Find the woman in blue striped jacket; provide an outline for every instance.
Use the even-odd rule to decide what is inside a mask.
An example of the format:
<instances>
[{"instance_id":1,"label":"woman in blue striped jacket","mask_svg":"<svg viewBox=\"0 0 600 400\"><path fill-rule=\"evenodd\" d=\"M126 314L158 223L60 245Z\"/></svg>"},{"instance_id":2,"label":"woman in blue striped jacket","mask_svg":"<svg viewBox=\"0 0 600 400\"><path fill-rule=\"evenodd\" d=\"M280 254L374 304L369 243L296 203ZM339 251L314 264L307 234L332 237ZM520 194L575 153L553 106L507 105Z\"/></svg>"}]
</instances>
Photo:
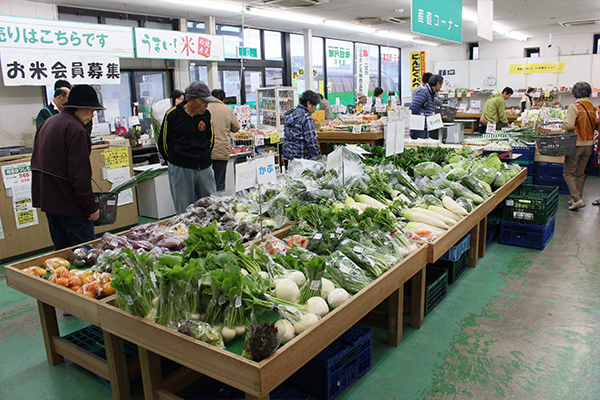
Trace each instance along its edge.
<instances>
[{"instance_id":1,"label":"woman in blue striped jacket","mask_svg":"<svg viewBox=\"0 0 600 400\"><path fill-rule=\"evenodd\" d=\"M435 108L435 93L441 89L444 80L441 75L436 74L432 76L426 84L418 90L411 104L410 108L412 115L421 115L430 116L434 114ZM410 130L411 139L424 138L428 137L426 127L425 125L425 130Z\"/></svg>"}]
</instances>

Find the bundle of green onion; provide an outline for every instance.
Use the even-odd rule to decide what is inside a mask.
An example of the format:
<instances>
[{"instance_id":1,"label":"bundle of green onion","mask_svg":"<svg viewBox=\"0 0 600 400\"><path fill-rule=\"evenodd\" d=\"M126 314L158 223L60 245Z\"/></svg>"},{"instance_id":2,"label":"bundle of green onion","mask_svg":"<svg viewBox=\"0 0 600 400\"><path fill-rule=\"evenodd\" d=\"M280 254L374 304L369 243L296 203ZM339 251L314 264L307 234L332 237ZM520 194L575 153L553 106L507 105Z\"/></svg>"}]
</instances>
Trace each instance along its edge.
<instances>
[{"instance_id":1,"label":"bundle of green onion","mask_svg":"<svg viewBox=\"0 0 600 400\"><path fill-rule=\"evenodd\" d=\"M110 191L110 193L119 193L123 191L134 187L142 183L153 179L158 176L167 171L166 169L155 168L149 169L133 177L114 187Z\"/></svg>"}]
</instances>

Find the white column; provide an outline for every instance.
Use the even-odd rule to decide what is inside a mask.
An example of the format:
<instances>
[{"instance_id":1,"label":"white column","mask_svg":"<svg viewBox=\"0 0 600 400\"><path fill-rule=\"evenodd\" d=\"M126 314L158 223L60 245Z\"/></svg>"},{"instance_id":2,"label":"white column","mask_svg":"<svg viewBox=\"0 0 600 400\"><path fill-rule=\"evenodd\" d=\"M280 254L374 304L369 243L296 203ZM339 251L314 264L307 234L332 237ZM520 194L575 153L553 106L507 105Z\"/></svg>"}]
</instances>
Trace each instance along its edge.
<instances>
[{"instance_id":1,"label":"white column","mask_svg":"<svg viewBox=\"0 0 600 400\"><path fill-rule=\"evenodd\" d=\"M208 86L211 90L220 88L220 83L218 77L218 63L215 61L208 61L208 82L206 82ZM209 16L204 20L205 26L205 32L208 34L216 34L216 20L214 16Z\"/></svg>"},{"instance_id":2,"label":"white column","mask_svg":"<svg viewBox=\"0 0 600 400\"><path fill-rule=\"evenodd\" d=\"M312 71L313 67L312 54L312 29L304 29L304 68L305 90L313 90L313 78Z\"/></svg>"},{"instance_id":3,"label":"white column","mask_svg":"<svg viewBox=\"0 0 600 400\"><path fill-rule=\"evenodd\" d=\"M175 60L174 81L175 85L174 89L178 89L184 91L191 81L190 66L190 61L186 60ZM187 31L187 19L183 18L179 18L180 31Z\"/></svg>"}]
</instances>

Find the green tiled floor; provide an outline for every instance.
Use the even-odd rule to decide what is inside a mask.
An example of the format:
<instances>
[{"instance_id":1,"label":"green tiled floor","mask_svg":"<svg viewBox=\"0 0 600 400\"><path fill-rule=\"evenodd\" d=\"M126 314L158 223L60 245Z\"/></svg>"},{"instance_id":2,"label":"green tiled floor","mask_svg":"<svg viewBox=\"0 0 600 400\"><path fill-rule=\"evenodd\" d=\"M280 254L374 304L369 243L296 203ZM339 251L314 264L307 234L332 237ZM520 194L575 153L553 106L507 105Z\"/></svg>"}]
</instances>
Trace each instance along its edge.
<instances>
[{"instance_id":1,"label":"green tiled floor","mask_svg":"<svg viewBox=\"0 0 600 400\"><path fill-rule=\"evenodd\" d=\"M374 334L373 366L366 376L342 393L339 400L377 399L401 400L428 399L600 399L600 264L600 249L598 235L600 207L589 206L578 212L566 211L567 196L561 196L555 235L544 252L492 243L475 269L468 269L450 289L447 298L426 317L423 329L416 330L406 326L402 344L394 349L385 344L385 331L376 330ZM4 276L0 278L0 400L39 399L111 399L110 389L99 378L70 362L52 367L46 361L35 300L6 287ZM75 318L59 315L61 333L66 334L86 325ZM600 194L599 179L588 179L585 201L589 203ZM134 399L144 398L140 387L134 389Z\"/></svg>"}]
</instances>

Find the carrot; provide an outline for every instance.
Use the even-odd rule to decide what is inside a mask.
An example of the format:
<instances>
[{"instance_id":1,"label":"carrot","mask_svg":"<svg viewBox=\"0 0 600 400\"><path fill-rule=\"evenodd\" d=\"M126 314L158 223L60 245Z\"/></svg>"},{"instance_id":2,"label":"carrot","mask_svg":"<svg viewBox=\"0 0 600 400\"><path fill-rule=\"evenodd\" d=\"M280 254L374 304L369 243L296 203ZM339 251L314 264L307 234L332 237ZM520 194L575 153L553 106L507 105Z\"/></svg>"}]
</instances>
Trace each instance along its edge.
<instances>
[{"instance_id":1,"label":"carrot","mask_svg":"<svg viewBox=\"0 0 600 400\"><path fill-rule=\"evenodd\" d=\"M287 243L290 247L291 248L295 244L299 246L299 247L306 248L308 245L309 240L306 238L300 235L295 235L287 239Z\"/></svg>"}]
</instances>

